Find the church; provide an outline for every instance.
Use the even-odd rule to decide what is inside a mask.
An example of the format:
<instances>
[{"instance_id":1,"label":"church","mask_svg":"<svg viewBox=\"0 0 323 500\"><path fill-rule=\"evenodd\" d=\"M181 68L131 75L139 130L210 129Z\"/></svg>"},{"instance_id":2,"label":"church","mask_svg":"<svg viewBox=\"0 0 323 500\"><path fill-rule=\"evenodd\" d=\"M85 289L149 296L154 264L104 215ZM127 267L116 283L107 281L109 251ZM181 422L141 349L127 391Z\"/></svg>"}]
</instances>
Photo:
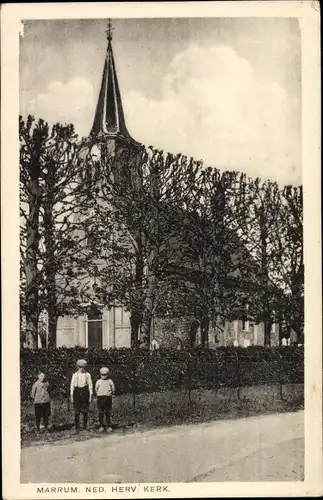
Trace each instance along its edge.
<instances>
[{"instance_id":1,"label":"church","mask_svg":"<svg viewBox=\"0 0 323 500\"><path fill-rule=\"evenodd\" d=\"M126 348L131 346L131 337L130 314L124 307L117 305L113 307L104 307L99 310L90 310L87 314L77 317L66 316L59 318L57 328L57 347L65 346L69 347L80 346L90 348ZM101 137L112 156L120 148L135 149L140 146L138 142L132 138L126 127L126 123L118 81L112 46L111 26L109 26L107 51L103 71L102 81L90 136ZM232 345L246 347L250 345L264 345L264 325L241 319L242 320L227 321L220 325L216 324L210 326L208 343L210 347ZM187 345L189 325L185 320L170 320L163 318L155 318L152 328L151 348L166 347L180 348ZM280 345L280 327L277 323L271 326L271 345ZM197 331L196 344L200 343L200 332Z\"/></svg>"}]
</instances>

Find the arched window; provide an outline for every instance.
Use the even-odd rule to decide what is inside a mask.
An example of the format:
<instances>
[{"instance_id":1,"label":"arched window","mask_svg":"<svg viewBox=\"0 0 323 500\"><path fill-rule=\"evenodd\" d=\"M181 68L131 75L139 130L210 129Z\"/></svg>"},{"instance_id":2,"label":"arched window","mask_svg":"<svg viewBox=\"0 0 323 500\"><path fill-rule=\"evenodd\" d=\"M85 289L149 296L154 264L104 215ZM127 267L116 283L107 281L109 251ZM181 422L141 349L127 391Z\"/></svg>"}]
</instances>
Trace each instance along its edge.
<instances>
[{"instance_id":1,"label":"arched window","mask_svg":"<svg viewBox=\"0 0 323 500\"><path fill-rule=\"evenodd\" d=\"M89 348L102 348L103 338L103 322L102 313L95 307L91 307L87 315L87 341L88 339L87 346Z\"/></svg>"}]
</instances>

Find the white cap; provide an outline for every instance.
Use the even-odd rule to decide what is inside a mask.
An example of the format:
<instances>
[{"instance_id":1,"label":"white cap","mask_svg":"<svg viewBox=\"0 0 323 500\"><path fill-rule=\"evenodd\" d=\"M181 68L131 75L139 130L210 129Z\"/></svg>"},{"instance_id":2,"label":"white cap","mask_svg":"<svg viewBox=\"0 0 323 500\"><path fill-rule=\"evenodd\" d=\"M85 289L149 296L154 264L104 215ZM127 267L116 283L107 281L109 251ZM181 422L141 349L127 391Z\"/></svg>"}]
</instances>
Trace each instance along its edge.
<instances>
[{"instance_id":1,"label":"white cap","mask_svg":"<svg viewBox=\"0 0 323 500\"><path fill-rule=\"evenodd\" d=\"M79 367L83 367L87 366L87 361L83 359L81 359L77 361L77 366Z\"/></svg>"},{"instance_id":2,"label":"white cap","mask_svg":"<svg viewBox=\"0 0 323 500\"><path fill-rule=\"evenodd\" d=\"M103 374L108 374L109 372L109 368L105 367L103 367L100 369L100 373Z\"/></svg>"}]
</instances>

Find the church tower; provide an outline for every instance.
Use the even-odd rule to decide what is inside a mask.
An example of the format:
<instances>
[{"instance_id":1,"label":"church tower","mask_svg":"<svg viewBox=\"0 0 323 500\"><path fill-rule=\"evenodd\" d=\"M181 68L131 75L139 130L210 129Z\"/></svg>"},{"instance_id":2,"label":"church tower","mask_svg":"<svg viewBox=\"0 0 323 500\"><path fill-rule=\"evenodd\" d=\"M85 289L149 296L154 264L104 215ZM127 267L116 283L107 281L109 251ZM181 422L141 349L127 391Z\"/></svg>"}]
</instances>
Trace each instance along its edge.
<instances>
[{"instance_id":1,"label":"church tower","mask_svg":"<svg viewBox=\"0 0 323 500\"><path fill-rule=\"evenodd\" d=\"M100 90L90 137L95 144L105 143L108 147L110 154L114 155L117 149L136 149L141 145L133 139L127 129L117 75L112 46L112 31L111 20L109 20L108 27L106 33L108 42Z\"/></svg>"},{"instance_id":2,"label":"church tower","mask_svg":"<svg viewBox=\"0 0 323 500\"><path fill-rule=\"evenodd\" d=\"M112 47L112 28L109 20L107 32L107 50L104 63L101 85L92 127L81 156L93 155L98 159L113 159L113 178L123 186L127 181L133 183L138 181L137 161L140 155L141 144L132 138L126 126L124 113ZM66 316L59 318L57 332L57 346L63 345L71 347L77 345L92 348L130 347L131 335L130 319L129 314L120 304L112 307L100 305L104 307L89 308L88 313L76 318ZM81 211L75 218L84 220L91 216ZM86 172L83 182L93 178L94 172L87 179ZM100 171L98 177L96 182L100 183Z\"/></svg>"}]
</instances>

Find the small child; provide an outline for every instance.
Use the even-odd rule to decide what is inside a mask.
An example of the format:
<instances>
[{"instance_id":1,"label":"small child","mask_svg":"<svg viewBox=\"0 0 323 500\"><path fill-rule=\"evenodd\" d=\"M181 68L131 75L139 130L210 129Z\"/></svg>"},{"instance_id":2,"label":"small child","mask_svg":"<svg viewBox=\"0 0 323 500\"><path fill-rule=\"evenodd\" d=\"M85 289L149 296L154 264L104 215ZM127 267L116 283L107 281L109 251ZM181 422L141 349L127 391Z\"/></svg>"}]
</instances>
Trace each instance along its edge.
<instances>
[{"instance_id":1,"label":"small child","mask_svg":"<svg viewBox=\"0 0 323 500\"><path fill-rule=\"evenodd\" d=\"M78 370L73 375L71 380L70 393L72 403L73 403L75 415L75 429L77 434L80 429L80 412L83 416L83 426L84 430L87 430L88 414L89 408L89 404L92 398L93 385L90 373L86 371L87 362L83 359L77 361L77 366Z\"/></svg>"},{"instance_id":2,"label":"small child","mask_svg":"<svg viewBox=\"0 0 323 500\"><path fill-rule=\"evenodd\" d=\"M99 416L99 423L100 425L99 432L103 432L105 430L104 425L104 415L106 419L106 428L107 432L111 432L112 430L110 426L110 418L112 406L112 397L115 391L114 383L112 379L108 377L109 369L103 366L100 370L100 376L101 378L97 380L95 387L95 392L97 397L97 401Z\"/></svg>"},{"instance_id":3,"label":"small child","mask_svg":"<svg viewBox=\"0 0 323 500\"><path fill-rule=\"evenodd\" d=\"M49 392L49 384L46 380L46 376L44 372L39 372L38 376L38 380L33 384L31 393L31 397L34 403L36 426L36 432L39 433L40 427L41 419L43 419L45 431L48 431L48 423L51 412L50 403L51 400Z\"/></svg>"}]
</instances>

